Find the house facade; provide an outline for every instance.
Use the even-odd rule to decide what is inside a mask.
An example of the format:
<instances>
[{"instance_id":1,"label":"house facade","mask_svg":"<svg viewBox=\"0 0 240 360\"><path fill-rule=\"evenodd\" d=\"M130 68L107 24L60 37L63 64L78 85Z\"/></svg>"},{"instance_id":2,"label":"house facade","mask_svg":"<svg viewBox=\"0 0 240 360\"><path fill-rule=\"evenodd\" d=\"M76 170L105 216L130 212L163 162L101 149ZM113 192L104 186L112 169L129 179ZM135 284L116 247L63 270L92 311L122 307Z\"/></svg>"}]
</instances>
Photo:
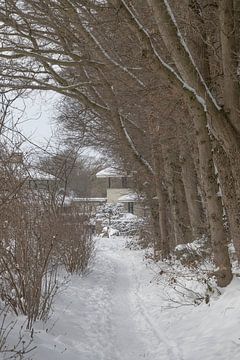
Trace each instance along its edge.
<instances>
[{"instance_id":1,"label":"house facade","mask_svg":"<svg viewBox=\"0 0 240 360\"><path fill-rule=\"evenodd\" d=\"M58 182L58 179L54 176L50 174L35 167L29 167L24 170L24 177L26 178L26 182L27 182L30 189L43 190L50 191L48 192L55 190Z\"/></svg>"},{"instance_id":2,"label":"house facade","mask_svg":"<svg viewBox=\"0 0 240 360\"><path fill-rule=\"evenodd\" d=\"M106 180L106 193L107 203L118 203L118 199L122 196L126 195L131 191L129 183L130 183L130 176L123 172L115 168L109 167L98 172L96 175L97 178L105 178Z\"/></svg>"},{"instance_id":3,"label":"house facade","mask_svg":"<svg viewBox=\"0 0 240 360\"><path fill-rule=\"evenodd\" d=\"M108 167L98 172L96 175L97 178L106 178L106 195L107 203L112 204L116 204L120 203L124 205L124 208L127 213L131 213L138 216L144 216L144 208L138 195L132 190L131 185L132 182L131 175L125 172L113 167Z\"/></svg>"}]
</instances>

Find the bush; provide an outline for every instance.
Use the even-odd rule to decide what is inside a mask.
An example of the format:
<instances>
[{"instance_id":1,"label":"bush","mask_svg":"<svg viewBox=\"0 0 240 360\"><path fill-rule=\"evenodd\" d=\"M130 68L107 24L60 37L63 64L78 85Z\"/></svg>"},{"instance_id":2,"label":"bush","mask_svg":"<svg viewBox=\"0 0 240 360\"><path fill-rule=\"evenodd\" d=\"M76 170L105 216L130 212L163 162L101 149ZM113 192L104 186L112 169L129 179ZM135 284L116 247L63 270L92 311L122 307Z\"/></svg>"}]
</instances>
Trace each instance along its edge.
<instances>
[{"instance_id":1,"label":"bush","mask_svg":"<svg viewBox=\"0 0 240 360\"><path fill-rule=\"evenodd\" d=\"M196 240L191 243L177 245L174 251L174 253L177 259L184 265L191 267L196 267L200 264L204 262L206 260L211 258L212 250L211 252L211 247L209 241L209 239L205 236L203 236L203 237Z\"/></svg>"},{"instance_id":2,"label":"bush","mask_svg":"<svg viewBox=\"0 0 240 360\"><path fill-rule=\"evenodd\" d=\"M110 230L110 232L117 234L121 236L128 236L132 237L140 234L141 229L145 223L144 219L139 218L135 215L125 212L123 204L106 204L103 206L99 207L98 212L96 217L97 223L101 225L100 228L100 232L102 232L104 228Z\"/></svg>"},{"instance_id":3,"label":"bush","mask_svg":"<svg viewBox=\"0 0 240 360\"><path fill-rule=\"evenodd\" d=\"M88 269L94 254L94 243L92 227L90 221L90 216L84 207L78 206L70 206L60 209L58 216L58 239L56 247L56 256L60 264L64 265L66 271L72 274L74 273L79 274L85 273Z\"/></svg>"},{"instance_id":4,"label":"bush","mask_svg":"<svg viewBox=\"0 0 240 360\"><path fill-rule=\"evenodd\" d=\"M94 245L87 213L80 209L72 209L66 214L63 207L57 201L55 192L56 188L49 185L40 188L37 184L28 181L26 174L27 170L22 163L12 163L6 153L4 159L0 159L0 294L0 300L17 315L22 314L27 317L27 328L32 328L33 323L38 319L45 321L48 317L55 296L59 288L58 279L58 271L59 265L64 265L67 271L71 273L82 273L86 271L93 255Z\"/></svg>"},{"instance_id":5,"label":"bush","mask_svg":"<svg viewBox=\"0 0 240 360\"><path fill-rule=\"evenodd\" d=\"M30 360L29 355L36 347L32 344L33 340L33 331L30 336L26 336L26 334L24 334L24 330L25 324L23 324L19 327L17 321L8 320L8 313L9 313L6 307L0 314L0 355L1 359L6 360L14 359L17 360Z\"/></svg>"},{"instance_id":6,"label":"bush","mask_svg":"<svg viewBox=\"0 0 240 360\"><path fill-rule=\"evenodd\" d=\"M0 238L0 276L1 280L0 289L0 294L1 300L13 310L16 315L23 314L28 317L27 327L30 328L36 319L46 320L52 304L53 298L58 288L57 279L57 264L52 261L52 255L56 240L56 218L48 202L37 194L21 191L11 202L1 207Z\"/></svg>"}]
</instances>

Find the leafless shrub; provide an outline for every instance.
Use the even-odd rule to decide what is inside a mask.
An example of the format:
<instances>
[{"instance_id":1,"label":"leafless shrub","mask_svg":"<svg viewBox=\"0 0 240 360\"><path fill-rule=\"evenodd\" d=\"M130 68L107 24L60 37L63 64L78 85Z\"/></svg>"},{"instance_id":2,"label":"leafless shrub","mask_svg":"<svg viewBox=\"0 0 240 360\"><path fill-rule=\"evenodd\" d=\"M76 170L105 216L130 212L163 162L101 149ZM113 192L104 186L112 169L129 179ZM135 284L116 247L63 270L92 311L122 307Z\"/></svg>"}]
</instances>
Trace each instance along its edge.
<instances>
[{"instance_id":1,"label":"leafless shrub","mask_svg":"<svg viewBox=\"0 0 240 360\"><path fill-rule=\"evenodd\" d=\"M92 228L90 222L90 215L84 206L76 206L72 205L62 209L58 217L58 232L57 255L64 266L67 272L80 274L86 272L94 255L94 241L92 233Z\"/></svg>"},{"instance_id":2,"label":"leafless shrub","mask_svg":"<svg viewBox=\"0 0 240 360\"><path fill-rule=\"evenodd\" d=\"M150 247L153 247L154 243L154 232L151 225L149 221L146 221L143 225L139 227L139 231L138 242L139 246L143 249L146 249Z\"/></svg>"},{"instance_id":3,"label":"leafless shrub","mask_svg":"<svg viewBox=\"0 0 240 360\"><path fill-rule=\"evenodd\" d=\"M2 301L9 305L17 315L20 313L26 315L28 319L27 327L31 327L33 322L37 319L45 320L49 312L55 294L58 288L57 277L57 265L52 262L52 256L51 256L56 238L56 220L54 215L38 197L22 194L22 196L18 192L18 196L5 206L1 208L1 214L4 219L0 226L1 239L0 246L0 273L1 279L0 294Z\"/></svg>"},{"instance_id":4,"label":"leafless shrub","mask_svg":"<svg viewBox=\"0 0 240 360\"><path fill-rule=\"evenodd\" d=\"M174 250L174 254L176 257L176 259L180 261L182 265L183 265L189 268L197 268L200 266L199 265L203 264L211 259L211 249L210 242L207 236L201 236L203 237L199 238L194 241L190 243L182 244L177 245Z\"/></svg>"},{"instance_id":5,"label":"leafless shrub","mask_svg":"<svg viewBox=\"0 0 240 360\"><path fill-rule=\"evenodd\" d=\"M8 320L8 308L4 308L0 314L1 321L0 322L0 353L1 359L6 360L14 359L17 360L30 359L29 354L37 347L33 345L33 331L29 336L25 337L24 330L25 325L24 323L19 327L16 321ZM17 334L12 334L15 333L17 328ZM14 338L15 341L12 339L9 338Z\"/></svg>"},{"instance_id":6,"label":"leafless shrub","mask_svg":"<svg viewBox=\"0 0 240 360\"><path fill-rule=\"evenodd\" d=\"M216 283L216 279L213 275L213 268L214 266L212 262L207 263L197 268L190 268L183 265L175 259L167 262L159 262L158 267L154 267L155 276L154 276L152 281L162 284L164 288L164 292L167 302L167 307L174 308L174 307L191 306L197 306L203 303L209 304L212 298L216 298L220 293Z\"/></svg>"},{"instance_id":7,"label":"leafless shrub","mask_svg":"<svg viewBox=\"0 0 240 360\"><path fill-rule=\"evenodd\" d=\"M85 214L82 210L78 212L74 211L66 216L56 198L56 184L54 177L46 177L55 181L43 181L35 180L35 169L28 166L23 154L19 150L19 143L13 134L11 140L0 128L0 301L17 315L22 314L27 318L26 325L28 329L32 329L33 323L38 319L45 321L48 317L54 298L59 287L57 276L59 264L64 264L69 273L86 271L93 252L94 247L90 228Z\"/></svg>"},{"instance_id":8,"label":"leafless shrub","mask_svg":"<svg viewBox=\"0 0 240 360\"><path fill-rule=\"evenodd\" d=\"M136 237L140 236L140 233L145 225L145 221L143 219L132 214L127 214L124 208L123 204L110 204L106 203L106 204L99 206L97 210L97 216L96 214L97 224L99 229L99 233L111 235L112 232L116 235L131 237Z\"/></svg>"},{"instance_id":9,"label":"leafless shrub","mask_svg":"<svg viewBox=\"0 0 240 360\"><path fill-rule=\"evenodd\" d=\"M28 179L27 173L22 163L11 161L12 153L7 158L6 153L2 158L0 169L0 174L2 180L0 190L0 274L1 281L0 290L0 299L13 310L16 315L23 314L27 316L27 327L30 328L36 319L46 319L50 310L54 296L58 288L57 279L57 266L52 260L52 254L56 237L56 217L52 205L52 200L50 195L46 190L32 189Z\"/></svg>"}]
</instances>

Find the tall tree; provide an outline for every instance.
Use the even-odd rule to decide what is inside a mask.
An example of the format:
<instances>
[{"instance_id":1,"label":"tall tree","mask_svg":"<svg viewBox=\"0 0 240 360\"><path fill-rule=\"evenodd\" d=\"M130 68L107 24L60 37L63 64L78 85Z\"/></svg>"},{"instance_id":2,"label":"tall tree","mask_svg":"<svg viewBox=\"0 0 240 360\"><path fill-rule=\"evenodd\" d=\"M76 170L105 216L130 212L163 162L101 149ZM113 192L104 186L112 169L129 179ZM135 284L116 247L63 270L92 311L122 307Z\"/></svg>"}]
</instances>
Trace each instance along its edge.
<instances>
[{"instance_id":1,"label":"tall tree","mask_svg":"<svg viewBox=\"0 0 240 360\"><path fill-rule=\"evenodd\" d=\"M136 1L120 0L109 0L105 2L77 0L24 0L20 2L13 0L0 0L1 40L0 58L2 69L0 85L3 90L15 89L52 90L72 99L79 111L88 115L79 119L80 129L92 140L103 144L105 131L112 152L121 148L122 157L135 164L138 169L155 184L152 196L158 194L159 214L167 205L175 224L188 216L192 228L190 232L196 235L196 215L199 210L193 203L197 199L196 189L201 186L210 230L218 281L221 286L227 285L232 277L227 245L228 240L224 230L222 216L223 212L222 203L217 195L218 186L213 155L213 139L221 148L229 163L236 194L239 200L239 152L240 148L238 118L239 109L238 74L238 64L239 40L233 31L236 27L238 6L236 1L220 1L214 14L214 25L209 26L210 1L184 1L180 10L177 1L161 0ZM179 125L185 114L192 120L195 130L194 141L198 149L194 154L191 171L195 184L191 189L192 195L188 196L185 170L179 154L185 152L178 139L184 131ZM179 107L174 116L178 134L171 146L162 146L164 135L162 131L153 134L153 129L162 124L168 116L163 117L161 110L165 108L169 94L173 102L181 99L185 105ZM162 177L161 166L169 166L168 173L172 175L177 168L178 177L171 175L168 190L168 201L161 196ZM196 29L200 27L199 48L196 44L196 36L189 31L189 21L183 21L187 13L191 14L191 25ZM164 242L169 245L171 231L163 235L163 222L159 220L162 247ZM232 210L230 196L225 196L225 208ZM148 116L153 113L156 124L149 127ZM215 43L219 44L217 57L212 53ZM175 195L186 194L174 204ZM151 137L158 151L152 148ZM149 95L154 97L154 102L149 101ZM179 213L176 203L183 208ZM187 233L183 237L185 241L189 240ZM222 176L222 187L226 183ZM216 68L219 77L216 82ZM98 136L98 129L103 136ZM167 115L170 109L166 108Z\"/></svg>"}]
</instances>

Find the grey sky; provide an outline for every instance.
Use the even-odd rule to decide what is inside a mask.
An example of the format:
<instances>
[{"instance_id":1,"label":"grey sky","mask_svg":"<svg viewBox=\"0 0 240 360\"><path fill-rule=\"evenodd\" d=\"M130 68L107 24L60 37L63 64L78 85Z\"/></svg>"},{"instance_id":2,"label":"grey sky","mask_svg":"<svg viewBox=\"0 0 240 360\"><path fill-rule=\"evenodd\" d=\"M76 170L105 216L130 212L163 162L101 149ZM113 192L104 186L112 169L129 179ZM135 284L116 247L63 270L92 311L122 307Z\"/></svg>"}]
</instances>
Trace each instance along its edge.
<instances>
[{"instance_id":1,"label":"grey sky","mask_svg":"<svg viewBox=\"0 0 240 360\"><path fill-rule=\"evenodd\" d=\"M56 125L53 118L56 112L57 101L60 97L52 92L40 93L38 92L31 94L28 98L23 100L21 99L16 101L15 107L21 110L24 110L19 126L19 128L25 136L38 145L44 146L52 137L56 129ZM21 111L16 110L16 113L20 115ZM54 143L53 138L50 143Z\"/></svg>"},{"instance_id":2,"label":"grey sky","mask_svg":"<svg viewBox=\"0 0 240 360\"><path fill-rule=\"evenodd\" d=\"M49 151L56 150L61 144L54 134L56 133L57 127L54 117L56 114L56 110L58 105L58 101L60 101L60 95L53 92L37 92L32 94L26 99L17 100L15 107L19 109L14 111L17 116L19 116L23 114L19 110L24 110L23 115L21 118L20 123L18 127L21 131L31 142L24 144L24 148L27 149L34 148L33 143L45 149L46 145L49 145ZM100 153L91 148L81 148L81 155L97 160L103 156Z\"/></svg>"}]
</instances>

